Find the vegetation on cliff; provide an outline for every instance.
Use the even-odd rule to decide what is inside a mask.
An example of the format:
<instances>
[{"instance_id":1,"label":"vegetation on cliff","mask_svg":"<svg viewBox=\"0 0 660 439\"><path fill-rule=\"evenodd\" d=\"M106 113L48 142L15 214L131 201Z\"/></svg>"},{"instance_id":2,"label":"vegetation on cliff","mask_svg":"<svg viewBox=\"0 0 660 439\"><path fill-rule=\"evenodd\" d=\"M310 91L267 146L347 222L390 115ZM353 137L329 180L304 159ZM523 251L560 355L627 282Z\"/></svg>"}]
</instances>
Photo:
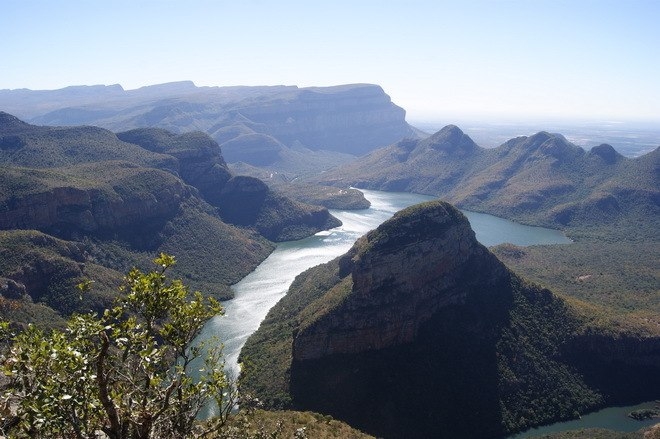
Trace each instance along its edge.
<instances>
[{"instance_id":1,"label":"vegetation on cliff","mask_svg":"<svg viewBox=\"0 0 660 439\"><path fill-rule=\"evenodd\" d=\"M562 135L544 132L512 139L493 149L480 148L456 126L448 126L426 139L409 139L378 150L351 163L326 172L313 179L318 183L388 190L400 190L436 195L465 209L489 213L525 223L563 229L575 242L569 246L544 246L527 248L501 247L494 251L511 268L521 275L546 287L566 298L602 331L660 334L659 271L652 263L660 258L657 231L660 227L660 148L634 159L623 157L610 144L597 146L588 151L570 143Z\"/></svg>"},{"instance_id":2,"label":"vegetation on cliff","mask_svg":"<svg viewBox=\"0 0 660 439\"><path fill-rule=\"evenodd\" d=\"M174 134L161 129L138 129L118 135L97 127L41 127L28 124L6 113L0 114L0 234L14 243L3 248L6 270L1 271L3 300L13 311L1 311L25 322L40 320L54 321L59 320L43 306L49 307L64 316L73 311L99 310L108 304L122 272L133 266L144 267L156 253L174 251L182 255L174 274L183 278L194 288L203 290L218 298L232 297L229 287L250 272L274 247L268 240L298 239L339 223L325 208L295 202L270 190L260 181L251 177L233 177L222 157L217 143L203 133ZM53 257L48 246L35 239L16 240L13 230L36 231L64 241L77 250L75 258L63 254ZM101 285L99 297L74 301L70 288L85 274ZM19 250L34 256L29 262L20 258ZM54 269L57 264L71 268Z\"/></svg>"},{"instance_id":3,"label":"vegetation on cliff","mask_svg":"<svg viewBox=\"0 0 660 439\"><path fill-rule=\"evenodd\" d=\"M493 437L556 419L573 417L603 403L605 396L593 382L583 377L591 371L579 368L567 348L585 323L566 303L546 290L527 283L510 272L482 247L456 231L467 222L458 211L443 203L433 202L405 210L357 242L345 256L307 271L296 278L286 297L271 310L258 331L248 341L240 356L255 372L246 376L245 386L272 407L298 407L329 413L371 433L391 437L427 437L443 433L463 437ZM383 342L392 324L404 331L417 327L411 340ZM398 270L387 277L387 264L399 264ZM406 315L410 303L419 301L414 314ZM435 295L432 303L410 296ZM427 278L434 271L447 272L441 278ZM429 214L444 218L429 222ZM470 415L470 422L456 422ZM425 265L439 267L427 272ZM420 264L415 257L429 261ZM376 332L367 329L373 324Z\"/></svg>"},{"instance_id":4,"label":"vegetation on cliff","mask_svg":"<svg viewBox=\"0 0 660 439\"><path fill-rule=\"evenodd\" d=\"M544 132L512 139L496 148L482 149L457 127L449 125L425 140L405 140L372 153L314 178L318 182L346 187L351 186L385 190L414 192L438 196L462 208L490 213L523 222L553 227L588 227L618 221L624 226L623 218L634 218L641 214L658 215L658 164L660 149L633 160L622 156L609 145L602 145L587 152L569 142L561 135Z\"/></svg>"}]
</instances>

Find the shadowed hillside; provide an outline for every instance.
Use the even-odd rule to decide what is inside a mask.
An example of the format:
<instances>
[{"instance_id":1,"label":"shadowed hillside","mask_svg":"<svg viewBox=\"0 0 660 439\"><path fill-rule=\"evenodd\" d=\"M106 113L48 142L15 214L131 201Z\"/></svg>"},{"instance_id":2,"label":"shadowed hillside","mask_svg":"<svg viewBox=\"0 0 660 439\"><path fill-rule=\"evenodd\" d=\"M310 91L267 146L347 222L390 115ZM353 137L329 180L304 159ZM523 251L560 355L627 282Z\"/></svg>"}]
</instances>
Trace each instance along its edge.
<instances>
[{"instance_id":1,"label":"shadowed hillside","mask_svg":"<svg viewBox=\"0 0 660 439\"><path fill-rule=\"evenodd\" d=\"M459 211L444 202L430 202L403 210L358 241L347 254L331 262L309 270L298 277L285 297L272 309L257 332L248 341L241 355L255 369L247 377L246 386L269 405L302 408L328 413L379 437L500 437L506 433L560 418L570 418L604 404L635 398L652 398L658 384L660 338L646 335L619 337L600 332L549 290L530 284L508 270L498 259L476 241L467 221Z\"/></svg>"}]
</instances>

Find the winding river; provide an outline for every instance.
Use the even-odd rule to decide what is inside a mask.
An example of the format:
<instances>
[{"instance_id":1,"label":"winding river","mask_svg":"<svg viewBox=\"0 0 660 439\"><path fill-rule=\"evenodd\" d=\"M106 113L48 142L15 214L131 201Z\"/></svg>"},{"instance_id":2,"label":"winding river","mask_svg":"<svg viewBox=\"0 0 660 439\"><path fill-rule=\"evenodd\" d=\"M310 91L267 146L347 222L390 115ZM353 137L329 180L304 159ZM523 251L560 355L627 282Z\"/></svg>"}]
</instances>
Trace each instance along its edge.
<instances>
[{"instance_id":1,"label":"winding river","mask_svg":"<svg viewBox=\"0 0 660 439\"><path fill-rule=\"evenodd\" d=\"M331 260L349 250L358 238L388 219L397 211L414 204L435 199L424 195L361 190L372 204L369 209L349 211L334 210L330 212L342 221L343 225L301 240L279 243L274 251L251 273L232 287L236 298L224 303L225 315L208 321L200 338L207 339L214 337L224 343L224 352L228 374L235 378L240 370L237 361L241 349L248 337L257 329L271 307L284 296L296 276L311 267ZM487 247L507 242L523 246L542 244L561 244L572 242L560 231L523 225L487 214L463 211L469 220L478 240ZM516 439L570 429L596 427L628 431L636 430L652 422L638 423L627 418L626 414L637 407L621 407L607 409L585 416L580 420L554 424L511 437Z\"/></svg>"},{"instance_id":2,"label":"winding river","mask_svg":"<svg viewBox=\"0 0 660 439\"><path fill-rule=\"evenodd\" d=\"M247 339L258 327L270 308L284 295L296 276L307 269L330 260L348 251L357 239L389 218L397 211L409 206L435 198L430 196L406 193L398 193L362 190L371 205L369 209L348 211L332 209L331 213L342 221L343 225L301 240L280 243L267 259L262 262L254 271L232 287L236 298L224 303L225 315L213 319L207 323L200 338L206 339L214 336L224 343L224 352L228 373L233 377L237 376L239 370L237 360L241 349ZM490 246L506 242L524 246L538 244L567 243L571 241L559 231L543 228L526 226L490 215L464 211L481 243Z\"/></svg>"}]
</instances>

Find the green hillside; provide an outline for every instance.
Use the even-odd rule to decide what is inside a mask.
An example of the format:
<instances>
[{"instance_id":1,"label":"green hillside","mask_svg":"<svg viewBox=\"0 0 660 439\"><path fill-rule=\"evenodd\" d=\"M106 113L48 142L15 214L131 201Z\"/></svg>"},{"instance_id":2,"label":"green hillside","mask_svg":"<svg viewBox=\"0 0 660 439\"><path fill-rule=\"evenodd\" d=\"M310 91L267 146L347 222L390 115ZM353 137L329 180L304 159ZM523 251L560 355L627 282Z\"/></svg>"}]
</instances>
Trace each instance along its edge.
<instances>
[{"instance_id":1,"label":"green hillside","mask_svg":"<svg viewBox=\"0 0 660 439\"><path fill-rule=\"evenodd\" d=\"M610 325L614 323L630 329L642 327L644 331L660 333L660 281L660 272L655 261L660 260L660 245L657 231L660 227L660 148L635 159L623 157L610 145L600 145L587 152L569 142L561 135L544 132L511 139L496 148L486 149L479 147L457 127L449 125L426 139L405 140L378 150L351 163L326 172L314 178L313 182L344 188L351 186L373 189L409 191L437 196L464 209L488 213L523 223L561 229L575 242L569 246L546 246L521 249L509 248L497 249L497 254L516 272L568 298Z\"/></svg>"},{"instance_id":2,"label":"green hillside","mask_svg":"<svg viewBox=\"0 0 660 439\"><path fill-rule=\"evenodd\" d=\"M425 140L405 140L376 151L349 164L342 166L316 177L314 181L346 187L351 186L382 190L414 192L438 196L462 208L489 213L527 223L559 228L587 228L616 221L621 223L644 214L658 216L660 212L660 150L635 159L625 158L608 145L601 145L588 152L570 143L561 135L541 132L532 136L514 138L496 148L488 149L480 148L457 127L449 125Z\"/></svg>"},{"instance_id":3,"label":"green hillside","mask_svg":"<svg viewBox=\"0 0 660 439\"><path fill-rule=\"evenodd\" d=\"M584 316L583 312L554 294L515 275L478 243L462 215L444 202L429 202L403 211L359 240L347 254L329 263L312 268L297 277L286 296L269 313L257 332L249 339L240 356L249 367L245 385L270 407L292 407L328 413L374 435L390 437L495 437L553 420L571 418L602 405L630 399L655 397L660 361L655 350L659 337L643 333L623 335L620 330L606 331Z\"/></svg>"},{"instance_id":4,"label":"green hillside","mask_svg":"<svg viewBox=\"0 0 660 439\"><path fill-rule=\"evenodd\" d=\"M161 129L139 129L117 135L97 127L41 127L28 124L6 113L0 113L0 238L8 240L3 248L2 293L5 315L18 322L60 322L60 317L75 311L100 310L109 304L123 273L133 266L146 267L155 254L164 252L176 254L179 262L174 273L192 287L219 298L231 298L230 286L253 270L274 248L270 241L300 238L340 223L324 208L299 203L273 192L254 177L234 177L227 168L217 143L203 133L174 134ZM73 287L84 278L90 278L98 285L93 294L80 298ZM52 242L59 242L76 252L53 252Z\"/></svg>"}]
</instances>

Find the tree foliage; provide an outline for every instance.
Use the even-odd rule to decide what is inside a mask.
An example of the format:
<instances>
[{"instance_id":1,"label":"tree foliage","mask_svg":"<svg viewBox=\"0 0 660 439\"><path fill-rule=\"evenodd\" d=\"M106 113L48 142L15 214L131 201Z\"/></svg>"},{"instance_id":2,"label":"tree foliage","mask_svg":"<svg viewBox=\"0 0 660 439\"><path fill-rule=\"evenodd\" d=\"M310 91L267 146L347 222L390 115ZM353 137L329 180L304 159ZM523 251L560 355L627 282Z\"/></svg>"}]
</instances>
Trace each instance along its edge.
<instances>
[{"instance_id":1,"label":"tree foliage","mask_svg":"<svg viewBox=\"0 0 660 439\"><path fill-rule=\"evenodd\" d=\"M136 269L130 271L115 306L99 316L93 314L75 315L69 319L65 330L54 330L48 333L31 325L17 335L10 335L8 325L2 325L4 345L2 364L8 383L4 398L3 425L4 433L16 438L98 438L103 434L111 439L184 438L218 436L236 402L236 392L225 376L220 347L198 345L195 341L207 319L223 311L215 299L206 299L198 292L191 294L181 281L167 279L166 272L175 262L172 256L162 254L154 261L159 268L146 273ZM218 408L213 420L202 423L197 421L201 408L214 403ZM88 283L80 286L84 291L90 287Z\"/></svg>"}]
</instances>

